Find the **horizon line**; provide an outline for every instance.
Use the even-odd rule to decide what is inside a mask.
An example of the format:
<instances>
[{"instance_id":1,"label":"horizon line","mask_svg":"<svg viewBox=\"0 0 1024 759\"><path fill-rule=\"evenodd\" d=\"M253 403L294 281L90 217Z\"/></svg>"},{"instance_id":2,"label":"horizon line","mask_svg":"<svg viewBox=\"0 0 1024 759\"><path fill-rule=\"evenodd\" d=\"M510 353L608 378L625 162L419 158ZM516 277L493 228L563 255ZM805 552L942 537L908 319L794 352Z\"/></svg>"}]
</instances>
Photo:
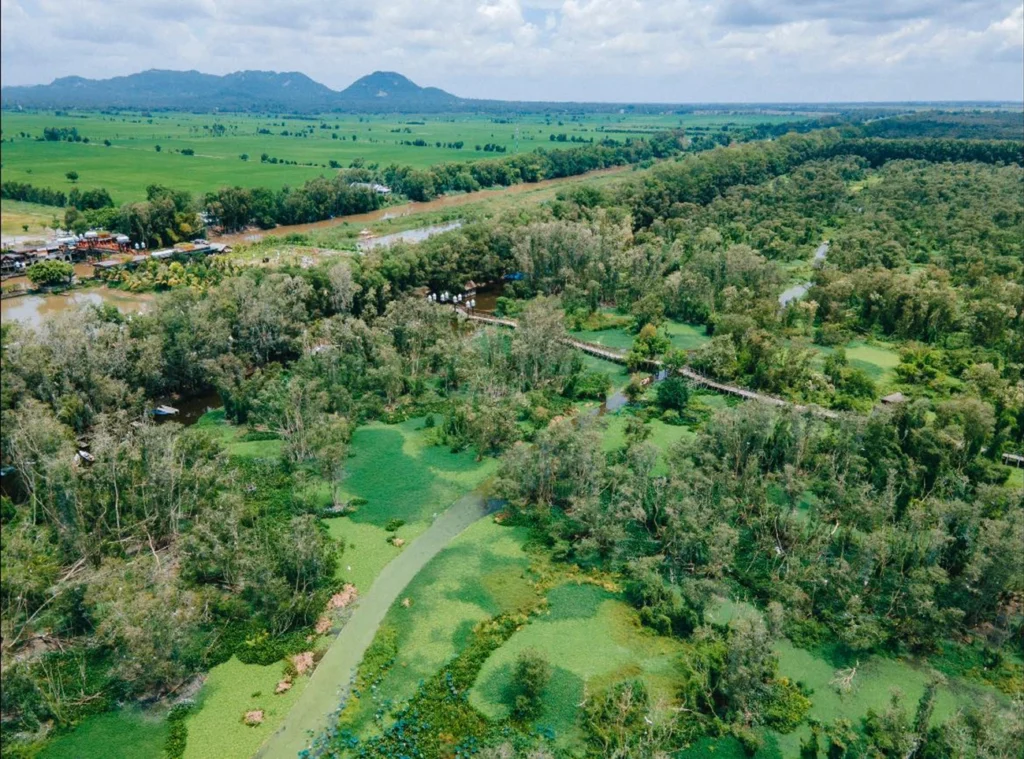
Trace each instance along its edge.
<instances>
[{"instance_id":1,"label":"horizon line","mask_svg":"<svg viewBox=\"0 0 1024 759\"><path fill-rule=\"evenodd\" d=\"M763 101L737 100L709 101L631 101L609 100L533 100L466 97L449 92L435 85L420 85L410 77L398 71L376 70L358 77L341 89L334 89L302 71L279 71L268 69L241 69L223 74L214 74L194 69L171 69L150 68L130 73L98 78L72 74L57 77L47 83L23 84L3 84L0 79L0 91L12 88L49 87L63 79L76 78L94 82L100 82L140 75L150 72L191 73L221 78L244 73L255 73L279 75L293 74L302 76L335 94L339 94L356 82L375 74L391 74L401 76L421 89L437 89L459 100L472 102L521 104L631 106L635 105L672 107L677 106L746 106L751 107L815 105L849 106L938 105L985 105L1014 106L1024 109L1024 100L989 98L973 100L951 99L908 100L902 99L856 100L789 100Z\"/></svg>"}]
</instances>

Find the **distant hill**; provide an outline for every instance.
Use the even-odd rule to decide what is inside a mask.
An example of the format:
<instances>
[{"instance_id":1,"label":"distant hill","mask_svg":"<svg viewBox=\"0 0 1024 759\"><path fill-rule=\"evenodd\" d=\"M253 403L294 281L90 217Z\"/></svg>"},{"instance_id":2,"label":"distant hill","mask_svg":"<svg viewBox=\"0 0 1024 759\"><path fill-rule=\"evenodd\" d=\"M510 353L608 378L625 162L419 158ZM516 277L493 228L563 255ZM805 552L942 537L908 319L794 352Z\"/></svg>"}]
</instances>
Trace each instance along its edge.
<instances>
[{"instance_id":1,"label":"distant hill","mask_svg":"<svg viewBox=\"0 0 1024 759\"><path fill-rule=\"evenodd\" d=\"M222 76L204 74L197 71L154 70L97 81L76 76L60 78L47 85L4 87L0 92L3 107L100 109L118 108L213 111L276 110L298 112L341 110L382 111L436 110L457 107L463 100L438 88L421 87L402 75L394 72L376 72L361 78L339 93L298 72L241 71Z\"/></svg>"},{"instance_id":2,"label":"distant hill","mask_svg":"<svg viewBox=\"0 0 1024 759\"><path fill-rule=\"evenodd\" d=\"M403 105L413 103L450 106L459 104L461 99L443 90L433 87L421 87L399 73L378 71L357 80L338 94L339 103L375 103L386 109L393 104Z\"/></svg>"}]
</instances>

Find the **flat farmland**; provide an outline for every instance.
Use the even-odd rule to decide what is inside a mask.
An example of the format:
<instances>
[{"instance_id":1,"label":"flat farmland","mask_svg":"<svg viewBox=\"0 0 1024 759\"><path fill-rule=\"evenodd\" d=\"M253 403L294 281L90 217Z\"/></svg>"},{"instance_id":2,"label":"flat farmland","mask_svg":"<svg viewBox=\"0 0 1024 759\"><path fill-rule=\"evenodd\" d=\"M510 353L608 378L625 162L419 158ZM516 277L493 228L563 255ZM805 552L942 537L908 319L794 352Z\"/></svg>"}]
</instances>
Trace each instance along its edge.
<instances>
[{"instance_id":1,"label":"flat farmland","mask_svg":"<svg viewBox=\"0 0 1024 759\"><path fill-rule=\"evenodd\" d=\"M732 128L757 123L794 120L794 115L743 113L668 115L601 114L559 117L545 114L521 114L511 118L460 114L432 114L427 116L330 114L318 116L290 116L247 114L14 112L5 110L0 118L3 140L2 179L69 191L75 185L83 189L106 188L117 203L144 199L147 185L160 184L200 194L226 185L276 188L299 185L313 177L332 174L335 166L396 164L424 168L446 162L498 158L539 148L565 148L606 137L621 140L671 128L710 129ZM82 142L41 140L45 128L76 129ZM80 176L74 185L65 175L72 170ZM505 152L484 149L489 145L501 147Z\"/></svg>"}]
</instances>

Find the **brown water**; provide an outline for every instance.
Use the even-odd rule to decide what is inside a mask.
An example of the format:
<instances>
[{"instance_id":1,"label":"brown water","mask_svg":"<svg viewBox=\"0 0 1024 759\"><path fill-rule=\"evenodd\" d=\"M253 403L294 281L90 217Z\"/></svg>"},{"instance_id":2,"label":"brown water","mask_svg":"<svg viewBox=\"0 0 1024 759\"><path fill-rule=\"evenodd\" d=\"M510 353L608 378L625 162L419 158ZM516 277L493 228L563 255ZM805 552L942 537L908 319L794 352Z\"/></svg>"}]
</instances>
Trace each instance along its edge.
<instances>
[{"instance_id":1,"label":"brown water","mask_svg":"<svg viewBox=\"0 0 1024 759\"><path fill-rule=\"evenodd\" d=\"M108 304L117 307L122 313L129 314L144 313L154 301L155 295L151 293L132 293L100 287L87 290L72 291L64 294L31 295L5 299L0 302L0 314L4 322L15 320L36 327L55 314L73 310L89 304L95 305Z\"/></svg>"},{"instance_id":2,"label":"brown water","mask_svg":"<svg viewBox=\"0 0 1024 759\"><path fill-rule=\"evenodd\" d=\"M266 235L280 236L295 233L305 233L337 226L344 223L363 224L430 212L444 210L504 195L528 192L590 177L619 173L631 170L630 165L603 169L576 176L544 180L533 183L522 183L506 187L448 196L443 196L427 202L410 202L405 204L385 207L369 213L349 215L312 223L280 226L264 232L249 231L219 236L215 240L227 244L237 244L260 241Z\"/></svg>"},{"instance_id":3,"label":"brown water","mask_svg":"<svg viewBox=\"0 0 1024 759\"><path fill-rule=\"evenodd\" d=\"M223 403L218 393L214 389L203 394L186 398L174 396L165 396L153 402L153 406L167 405L179 410L177 415L162 417L153 417L158 422L173 422L188 426L198 421L200 417L209 411L221 408Z\"/></svg>"},{"instance_id":4,"label":"brown water","mask_svg":"<svg viewBox=\"0 0 1024 759\"><path fill-rule=\"evenodd\" d=\"M501 280L489 283L477 288L474 298L475 302L474 311L490 314L495 311L497 298L501 296L504 290L505 283Z\"/></svg>"},{"instance_id":5,"label":"brown water","mask_svg":"<svg viewBox=\"0 0 1024 759\"><path fill-rule=\"evenodd\" d=\"M386 247L398 242L419 243L434 235L460 228L462 224L461 220L442 224L427 226L388 234L359 241L357 245L360 250L365 251L380 247Z\"/></svg>"}]
</instances>

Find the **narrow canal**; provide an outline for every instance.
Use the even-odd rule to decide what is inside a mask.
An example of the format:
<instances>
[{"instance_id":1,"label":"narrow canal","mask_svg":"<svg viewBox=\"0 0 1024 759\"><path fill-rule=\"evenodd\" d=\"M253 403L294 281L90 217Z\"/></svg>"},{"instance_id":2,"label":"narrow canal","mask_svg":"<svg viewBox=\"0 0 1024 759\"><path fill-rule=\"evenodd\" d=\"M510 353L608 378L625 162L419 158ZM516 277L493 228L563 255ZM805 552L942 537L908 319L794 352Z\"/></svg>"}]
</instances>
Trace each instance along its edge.
<instances>
[{"instance_id":1,"label":"narrow canal","mask_svg":"<svg viewBox=\"0 0 1024 759\"><path fill-rule=\"evenodd\" d=\"M416 574L458 535L473 523L488 514L492 504L485 496L484 485L459 499L401 553L385 566L366 594L359 599L351 615L316 668L308 685L290 711L282 727L268 738L256 755L257 759L293 759L311 744L311 737L321 733L336 718L339 705L347 696L354 680L357 668L389 609Z\"/></svg>"}]
</instances>

